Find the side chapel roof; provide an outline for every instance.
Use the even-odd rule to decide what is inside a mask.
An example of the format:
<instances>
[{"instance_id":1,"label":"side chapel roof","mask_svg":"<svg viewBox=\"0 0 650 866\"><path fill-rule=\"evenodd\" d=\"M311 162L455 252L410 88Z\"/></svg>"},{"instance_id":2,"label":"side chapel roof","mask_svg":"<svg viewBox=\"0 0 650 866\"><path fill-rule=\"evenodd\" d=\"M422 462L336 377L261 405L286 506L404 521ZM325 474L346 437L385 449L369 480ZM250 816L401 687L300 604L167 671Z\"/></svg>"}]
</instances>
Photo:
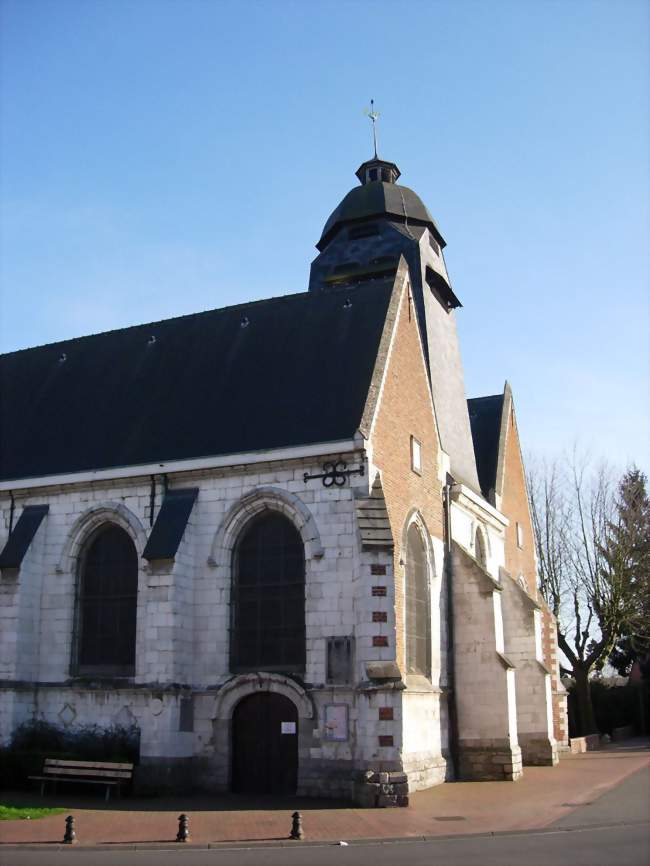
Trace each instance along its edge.
<instances>
[{"instance_id":1,"label":"side chapel roof","mask_svg":"<svg viewBox=\"0 0 650 866\"><path fill-rule=\"evenodd\" d=\"M503 393L468 400L468 410L481 493L494 505L495 495L502 496L505 476L505 457L508 429L508 420L513 409L513 396L510 384L506 380Z\"/></svg>"},{"instance_id":2,"label":"side chapel roof","mask_svg":"<svg viewBox=\"0 0 650 866\"><path fill-rule=\"evenodd\" d=\"M78 338L0 356L0 479L6 480L279 448L321 442L350 439L359 428L394 282L392 277L338 290L290 295Z\"/></svg>"},{"instance_id":3,"label":"side chapel roof","mask_svg":"<svg viewBox=\"0 0 650 866\"><path fill-rule=\"evenodd\" d=\"M504 394L467 399L471 431L479 481L482 494L489 502L494 502L494 492L496 488L502 413L504 398Z\"/></svg>"}]
</instances>

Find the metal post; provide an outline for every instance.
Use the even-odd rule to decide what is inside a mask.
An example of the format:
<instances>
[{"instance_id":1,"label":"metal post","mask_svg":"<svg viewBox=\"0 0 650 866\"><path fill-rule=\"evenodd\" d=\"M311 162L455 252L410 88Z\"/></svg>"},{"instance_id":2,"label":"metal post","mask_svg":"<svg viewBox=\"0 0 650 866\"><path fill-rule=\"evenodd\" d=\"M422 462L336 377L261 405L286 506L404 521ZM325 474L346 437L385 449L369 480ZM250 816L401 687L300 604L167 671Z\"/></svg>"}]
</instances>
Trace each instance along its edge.
<instances>
[{"instance_id":1,"label":"metal post","mask_svg":"<svg viewBox=\"0 0 650 866\"><path fill-rule=\"evenodd\" d=\"M177 842L188 842L190 838L189 825L189 819L187 815L181 814L178 819L179 823L179 827L176 839Z\"/></svg>"},{"instance_id":2,"label":"metal post","mask_svg":"<svg viewBox=\"0 0 650 866\"><path fill-rule=\"evenodd\" d=\"M74 818L71 814L70 816L66 817L65 822L66 827L64 836L63 843L68 844L76 844L77 842L76 834L75 829L75 822Z\"/></svg>"},{"instance_id":3,"label":"metal post","mask_svg":"<svg viewBox=\"0 0 650 866\"><path fill-rule=\"evenodd\" d=\"M304 834L302 826L302 817L301 813L296 811L292 816L292 826L290 836L291 839L301 840L304 839Z\"/></svg>"}]
</instances>

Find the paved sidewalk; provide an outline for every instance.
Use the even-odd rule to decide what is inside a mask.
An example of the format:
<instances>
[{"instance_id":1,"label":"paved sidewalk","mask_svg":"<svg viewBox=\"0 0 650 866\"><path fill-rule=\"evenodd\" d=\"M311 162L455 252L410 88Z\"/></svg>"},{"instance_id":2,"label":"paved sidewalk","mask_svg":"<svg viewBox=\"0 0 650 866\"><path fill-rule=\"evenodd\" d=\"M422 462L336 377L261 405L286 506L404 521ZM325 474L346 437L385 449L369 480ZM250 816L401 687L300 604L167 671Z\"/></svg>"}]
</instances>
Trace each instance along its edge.
<instances>
[{"instance_id":1,"label":"paved sidewalk","mask_svg":"<svg viewBox=\"0 0 650 866\"><path fill-rule=\"evenodd\" d=\"M411 795L411 805L404 809L361 809L331 802L295 799L254 801L230 797L209 798L187 797L180 799L126 799L105 804L95 795L85 797L47 796L7 793L0 796L0 802L16 805L60 805L74 815L79 845L165 844L174 842L180 811L189 814L192 844L281 841L288 839L292 811L299 809L303 815L303 824L307 841L325 841L416 837L498 832L542 828L569 815L573 810L591 802L635 772L650 765L650 741L637 739L581 755L565 755L557 767L526 767L523 779L517 782L448 783ZM42 819L0 822L0 855L4 844L59 844L63 838L65 814Z\"/></svg>"}]
</instances>

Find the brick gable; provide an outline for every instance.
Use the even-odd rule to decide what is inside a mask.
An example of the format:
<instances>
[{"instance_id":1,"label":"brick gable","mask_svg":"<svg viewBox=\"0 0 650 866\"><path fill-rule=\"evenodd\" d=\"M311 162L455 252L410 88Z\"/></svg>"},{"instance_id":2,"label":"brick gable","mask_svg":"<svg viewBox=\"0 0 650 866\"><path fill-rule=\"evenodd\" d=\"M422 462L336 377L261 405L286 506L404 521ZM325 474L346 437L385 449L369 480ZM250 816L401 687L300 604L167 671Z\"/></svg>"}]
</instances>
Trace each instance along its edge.
<instances>
[{"instance_id":1,"label":"brick gable","mask_svg":"<svg viewBox=\"0 0 650 866\"><path fill-rule=\"evenodd\" d=\"M531 517L528 502L525 474L515 416L512 402L508 401L503 410L508 412L505 451L503 458L504 463L501 510L508 518L510 522L505 533L505 568L516 581L522 575L528 591L533 597L537 597L536 584L536 565ZM520 528L521 547L517 535L517 524Z\"/></svg>"},{"instance_id":2,"label":"brick gable","mask_svg":"<svg viewBox=\"0 0 650 866\"><path fill-rule=\"evenodd\" d=\"M442 486L439 477L440 446L415 309L408 280L403 287L370 436L373 463L381 473L383 489L395 543L394 556L396 623L396 650L398 663L404 670L404 570L402 564L407 554L402 549L405 523L414 509L420 512L431 535L441 538L443 529ZM421 472L415 472L411 466L411 437L415 437L421 445Z\"/></svg>"}]
</instances>

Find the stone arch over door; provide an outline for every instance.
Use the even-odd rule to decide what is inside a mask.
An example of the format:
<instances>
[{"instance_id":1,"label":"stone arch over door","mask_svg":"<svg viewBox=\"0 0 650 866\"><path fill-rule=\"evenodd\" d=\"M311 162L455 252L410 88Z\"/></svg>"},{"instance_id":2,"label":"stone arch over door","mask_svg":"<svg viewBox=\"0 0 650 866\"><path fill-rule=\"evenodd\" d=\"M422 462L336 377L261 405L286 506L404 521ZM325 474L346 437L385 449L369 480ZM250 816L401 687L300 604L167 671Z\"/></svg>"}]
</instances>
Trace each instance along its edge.
<instances>
[{"instance_id":1,"label":"stone arch over door","mask_svg":"<svg viewBox=\"0 0 650 866\"><path fill-rule=\"evenodd\" d=\"M316 722L314 706L310 697L298 682L288 677L274 673L261 672L235 676L222 686L215 699L214 712L212 723L213 729L214 763L212 776L218 790L230 790L232 782L233 740L232 722L236 708L244 699L257 694L278 694L289 700L295 706L297 717L298 758L297 793L301 793L301 785L305 768L308 764L310 756L310 748L313 744L313 732Z\"/></svg>"}]
</instances>

